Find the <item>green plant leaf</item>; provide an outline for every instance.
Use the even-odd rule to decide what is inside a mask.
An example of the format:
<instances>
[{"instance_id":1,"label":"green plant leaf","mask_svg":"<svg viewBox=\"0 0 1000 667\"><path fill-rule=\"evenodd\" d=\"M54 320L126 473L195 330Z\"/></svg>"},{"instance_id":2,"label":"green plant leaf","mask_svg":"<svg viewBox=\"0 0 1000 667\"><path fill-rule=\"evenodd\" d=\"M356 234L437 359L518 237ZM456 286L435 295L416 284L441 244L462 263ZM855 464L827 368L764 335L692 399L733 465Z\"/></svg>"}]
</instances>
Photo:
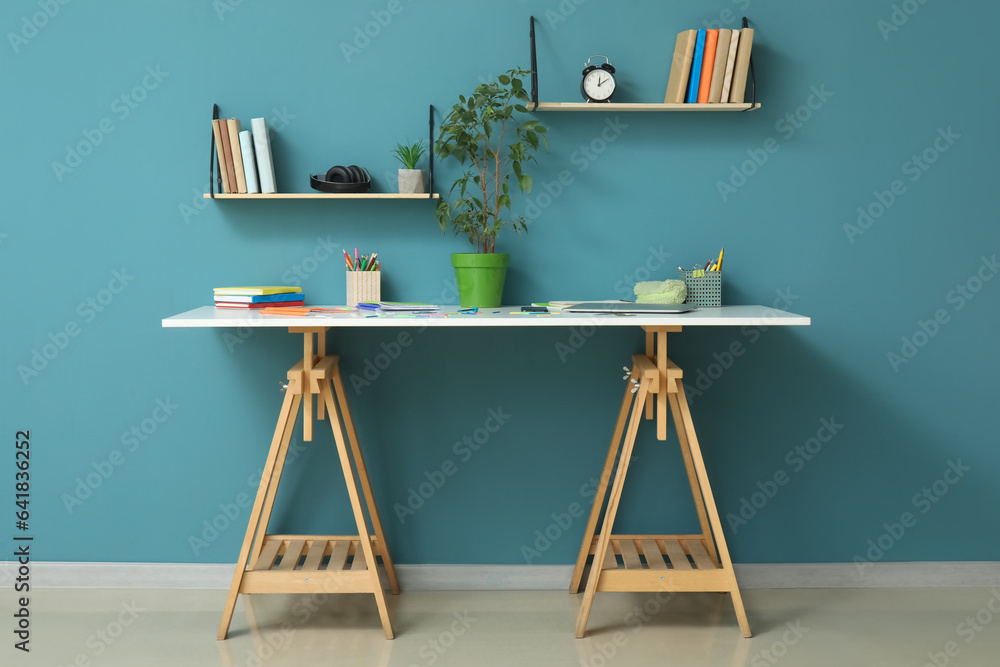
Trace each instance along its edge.
<instances>
[{"instance_id":1,"label":"green plant leaf","mask_svg":"<svg viewBox=\"0 0 1000 667\"><path fill-rule=\"evenodd\" d=\"M446 231L449 222L451 217L449 204L442 199L438 201L435 212L436 217L442 232Z\"/></svg>"},{"instance_id":2,"label":"green plant leaf","mask_svg":"<svg viewBox=\"0 0 1000 667\"><path fill-rule=\"evenodd\" d=\"M461 96L441 125L433 150L444 160L451 157L466 166L466 171L456 179L450 191L450 209L441 209L439 224L444 224L446 210L455 233L465 235L478 252L494 252L497 234L508 224L518 232L525 227L523 218L510 219L499 214L503 210L511 210L513 202L508 182L512 174L516 178L520 192L530 192L533 180L524 170L526 161L534 161L540 137L544 142L545 128L534 118L522 119L516 115L528 111L522 102L529 100L521 78L531 72L515 67L491 82L478 84L470 97ZM497 137L517 138L505 145L491 143Z\"/></svg>"},{"instance_id":3,"label":"green plant leaf","mask_svg":"<svg viewBox=\"0 0 1000 667\"><path fill-rule=\"evenodd\" d=\"M417 163L426 151L426 145L422 142L418 142L411 144L398 144L392 152L405 169L415 169Z\"/></svg>"}]
</instances>

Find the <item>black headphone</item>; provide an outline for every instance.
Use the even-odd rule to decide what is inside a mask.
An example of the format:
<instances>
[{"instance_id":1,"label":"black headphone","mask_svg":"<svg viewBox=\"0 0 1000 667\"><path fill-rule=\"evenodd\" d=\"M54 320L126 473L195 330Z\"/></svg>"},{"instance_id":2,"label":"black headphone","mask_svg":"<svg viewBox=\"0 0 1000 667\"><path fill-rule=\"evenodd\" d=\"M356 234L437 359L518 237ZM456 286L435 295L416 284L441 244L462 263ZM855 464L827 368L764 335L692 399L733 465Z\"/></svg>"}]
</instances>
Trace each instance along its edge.
<instances>
[{"instance_id":1,"label":"black headphone","mask_svg":"<svg viewBox=\"0 0 1000 667\"><path fill-rule=\"evenodd\" d=\"M354 165L345 167L338 165L329 169L325 175L318 174L310 175L310 184L312 188L323 192L334 193L357 193L369 191L371 186L371 176L365 168Z\"/></svg>"}]
</instances>

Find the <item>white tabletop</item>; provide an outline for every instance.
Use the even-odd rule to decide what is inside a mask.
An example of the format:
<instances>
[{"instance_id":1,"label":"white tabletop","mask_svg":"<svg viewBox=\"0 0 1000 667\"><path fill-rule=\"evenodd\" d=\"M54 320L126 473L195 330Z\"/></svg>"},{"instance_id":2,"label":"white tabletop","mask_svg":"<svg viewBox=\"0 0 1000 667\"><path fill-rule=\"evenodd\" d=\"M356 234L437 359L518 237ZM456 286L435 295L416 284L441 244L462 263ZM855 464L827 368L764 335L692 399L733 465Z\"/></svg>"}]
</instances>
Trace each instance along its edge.
<instances>
[{"instance_id":1,"label":"white tabletop","mask_svg":"<svg viewBox=\"0 0 1000 667\"><path fill-rule=\"evenodd\" d=\"M375 314L371 311L313 314L306 316L268 315L249 310L220 308L205 306L163 319L162 327L195 328L260 327L418 327L511 326L515 327L560 326L768 326L809 325L812 321L807 317L763 306L738 306L706 307L682 314L656 314L616 315L581 313L556 313L545 315L519 314L520 306L480 309L477 314L458 314L459 306L442 306L435 315L388 313Z\"/></svg>"}]
</instances>

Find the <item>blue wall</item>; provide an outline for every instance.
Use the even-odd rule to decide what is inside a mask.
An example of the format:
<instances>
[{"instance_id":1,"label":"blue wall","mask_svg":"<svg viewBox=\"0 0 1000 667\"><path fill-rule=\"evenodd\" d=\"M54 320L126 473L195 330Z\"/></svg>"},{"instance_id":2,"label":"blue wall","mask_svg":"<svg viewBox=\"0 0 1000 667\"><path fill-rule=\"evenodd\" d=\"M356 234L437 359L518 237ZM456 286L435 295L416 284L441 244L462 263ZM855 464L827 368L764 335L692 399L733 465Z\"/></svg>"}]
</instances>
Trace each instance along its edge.
<instances>
[{"instance_id":1,"label":"blue wall","mask_svg":"<svg viewBox=\"0 0 1000 667\"><path fill-rule=\"evenodd\" d=\"M394 143L426 137L428 103L444 109L483 80L528 61L527 16L536 14L541 94L545 100L577 101L581 64L592 53L608 54L619 71L620 101L660 101L676 33L707 21L734 28L742 5L757 27L754 49L762 110L743 114L540 114L551 143L533 171L536 189L516 205L531 221L528 235L504 235L498 248L513 254L505 301L625 296L635 278L668 278L726 246L726 302L774 305L813 317L812 328L689 331L674 337L671 355L684 368L700 435L735 561L996 560L1000 534L982 528L1000 502L996 426L998 297L995 191L998 91L985 56L1000 9L978 3L902 3L915 14L894 13L893 3L647 2L402 2L399 14L386 14L387 2L48 3L14 0L0 9L4 144L0 274L8 290L2 335L2 434L9 444L17 429L31 430L31 527L39 560L234 562L249 510L237 506L253 489L281 402L276 383L301 352L300 340L281 331L162 330L160 319L210 302L210 287L229 284L300 283L312 304L344 301L343 247L378 250L385 264L385 297L455 303L448 253L466 249L464 239L440 235L428 202L205 202L211 103L228 116L270 118L279 189L308 191L307 175L341 162L367 165L382 189L392 189ZM589 480L599 472L623 386L620 369L642 338L629 330L578 334L554 327L543 331L413 331L413 344L351 398L392 548L399 563L569 563L574 558L584 521L577 519L550 546L535 539L575 503L587 505ZM674 436L660 444L645 429L618 526L626 532L690 532L696 524ZM275 530L324 533L348 530L351 522L327 432L291 461L274 519ZM398 331L331 333L348 378L361 375ZM448 459L458 471L411 515L393 511ZM484 426L491 409L510 416L477 452L455 445ZM13 492L12 447L6 447L0 497L9 508ZM882 535L908 511L907 527ZM456 167L441 167L439 187Z\"/></svg>"}]
</instances>

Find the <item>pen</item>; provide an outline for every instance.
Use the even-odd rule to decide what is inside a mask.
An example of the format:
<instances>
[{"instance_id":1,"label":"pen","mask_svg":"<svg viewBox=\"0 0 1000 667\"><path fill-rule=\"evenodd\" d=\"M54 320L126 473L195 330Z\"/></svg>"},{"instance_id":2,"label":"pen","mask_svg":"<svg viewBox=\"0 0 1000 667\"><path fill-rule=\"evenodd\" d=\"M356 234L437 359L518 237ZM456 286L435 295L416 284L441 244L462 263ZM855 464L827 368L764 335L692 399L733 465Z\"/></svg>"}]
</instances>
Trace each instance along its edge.
<instances>
[{"instance_id":1,"label":"pen","mask_svg":"<svg viewBox=\"0 0 1000 667\"><path fill-rule=\"evenodd\" d=\"M368 270L378 270L375 268L376 264L376 260L378 253L379 252L374 252L371 256L368 266Z\"/></svg>"},{"instance_id":2,"label":"pen","mask_svg":"<svg viewBox=\"0 0 1000 667\"><path fill-rule=\"evenodd\" d=\"M360 265L358 259L358 249L356 246L355 251L355 267L361 266ZM357 270L357 269L358 268L354 269Z\"/></svg>"}]
</instances>

